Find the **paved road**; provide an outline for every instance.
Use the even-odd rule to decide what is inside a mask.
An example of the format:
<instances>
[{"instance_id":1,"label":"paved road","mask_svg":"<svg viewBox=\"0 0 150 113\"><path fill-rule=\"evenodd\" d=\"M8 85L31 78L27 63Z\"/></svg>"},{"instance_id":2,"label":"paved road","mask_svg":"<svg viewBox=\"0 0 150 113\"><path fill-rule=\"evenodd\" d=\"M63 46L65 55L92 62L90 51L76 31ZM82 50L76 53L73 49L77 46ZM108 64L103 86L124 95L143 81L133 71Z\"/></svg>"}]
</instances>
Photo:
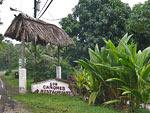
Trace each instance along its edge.
<instances>
[{"instance_id":1,"label":"paved road","mask_svg":"<svg viewBox=\"0 0 150 113\"><path fill-rule=\"evenodd\" d=\"M5 108L5 104L7 100L7 95L6 88L2 80L0 78L0 113L3 113ZM0 76L4 75L5 72L0 72Z\"/></svg>"}]
</instances>

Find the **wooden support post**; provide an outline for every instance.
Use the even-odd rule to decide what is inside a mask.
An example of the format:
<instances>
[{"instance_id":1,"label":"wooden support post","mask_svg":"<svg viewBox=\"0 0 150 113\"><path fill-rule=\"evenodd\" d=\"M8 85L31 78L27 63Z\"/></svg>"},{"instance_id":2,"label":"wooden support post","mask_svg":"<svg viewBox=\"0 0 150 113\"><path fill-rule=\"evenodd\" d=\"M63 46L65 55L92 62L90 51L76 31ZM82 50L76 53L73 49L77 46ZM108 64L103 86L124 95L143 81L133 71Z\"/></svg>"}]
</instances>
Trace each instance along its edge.
<instances>
[{"instance_id":1,"label":"wooden support post","mask_svg":"<svg viewBox=\"0 0 150 113\"><path fill-rule=\"evenodd\" d=\"M36 60L36 41L33 42L34 48L34 58L35 68L36 70L36 63L37 65ZM37 14L37 0L34 0L34 18L36 18ZM34 81L35 83L35 78ZM35 38L35 37L34 36L34 38Z\"/></svg>"},{"instance_id":2,"label":"wooden support post","mask_svg":"<svg viewBox=\"0 0 150 113\"><path fill-rule=\"evenodd\" d=\"M21 38L22 43L21 44L22 48L21 46L21 52L22 64L22 68L25 68L24 60L25 50L25 45L24 47L25 43L25 41L24 37L25 39L24 34L25 32L23 30L23 34Z\"/></svg>"},{"instance_id":3,"label":"wooden support post","mask_svg":"<svg viewBox=\"0 0 150 113\"><path fill-rule=\"evenodd\" d=\"M19 93L21 94L25 94L26 92L26 71L24 62L25 48L25 31L23 31L23 34L21 38L22 43L21 52L22 62L21 60L22 67L23 68L19 69Z\"/></svg>"},{"instance_id":4,"label":"wooden support post","mask_svg":"<svg viewBox=\"0 0 150 113\"><path fill-rule=\"evenodd\" d=\"M60 66L60 46L58 46L58 66Z\"/></svg>"},{"instance_id":5,"label":"wooden support post","mask_svg":"<svg viewBox=\"0 0 150 113\"><path fill-rule=\"evenodd\" d=\"M58 66L56 68L56 78L61 79L61 72L60 59L60 46L58 46Z\"/></svg>"}]
</instances>

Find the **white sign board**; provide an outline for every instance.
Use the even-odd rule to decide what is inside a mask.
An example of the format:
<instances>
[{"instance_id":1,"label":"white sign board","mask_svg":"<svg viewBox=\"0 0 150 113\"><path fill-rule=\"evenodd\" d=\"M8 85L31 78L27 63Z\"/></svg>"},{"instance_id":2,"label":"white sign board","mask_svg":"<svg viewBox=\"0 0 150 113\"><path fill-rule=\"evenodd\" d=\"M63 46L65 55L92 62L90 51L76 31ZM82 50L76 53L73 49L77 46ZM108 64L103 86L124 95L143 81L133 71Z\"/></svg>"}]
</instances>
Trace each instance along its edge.
<instances>
[{"instance_id":1,"label":"white sign board","mask_svg":"<svg viewBox=\"0 0 150 113\"><path fill-rule=\"evenodd\" d=\"M69 88L69 84L60 80L52 79L49 80L36 83L33 83L31 86L32 93L33 92L43 93L54 94L65 94L72 95L72 93L70 89Z\"/></svg>"}]
</instances>

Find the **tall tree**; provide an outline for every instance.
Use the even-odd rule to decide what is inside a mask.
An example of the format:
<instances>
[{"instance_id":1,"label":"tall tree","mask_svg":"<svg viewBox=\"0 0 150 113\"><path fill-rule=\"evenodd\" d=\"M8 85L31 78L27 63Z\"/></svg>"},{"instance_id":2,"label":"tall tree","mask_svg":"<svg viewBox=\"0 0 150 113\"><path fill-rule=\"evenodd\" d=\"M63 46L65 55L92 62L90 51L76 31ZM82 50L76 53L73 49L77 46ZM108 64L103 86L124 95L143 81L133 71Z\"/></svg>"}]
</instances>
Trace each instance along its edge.
<instances>
[{"instance_id":1,"label":"tall tree","mask_svg":"<svg viewBox=\"0 0 150 113\"><path fill-rule=\"evenodd\" d=\"M128 32L132 33L134 38L138 43L139 47L139 49L143 49L148 46L150 45L150 1L147 1L143 4L138 4L133 7L132 12L130 15L130 18L129 19L126 27Z\"/></svg>"},{"instance_id":2,"label":"tall tree","mask_svg":"<svg viewBox=\"0 0 150 113\"><path fill-rule=\"evenodd\" d=\"M76 60L80 58L83 58L88 56L88 49L86 48L94 48L96 43L100 45L101 47L104 46L103 38L111 39L116 45L120 36L121 38L124 33L125 35L125 27L126 21L129 17L130 12L131 10L128 4L123 3L119 0L79 0L79 2L75 7L73 13L74 14L69 14L68 17L61 19L63 20L59 23L61 24L63 29L72 37L76 43L77 46L75 48L65 49L66 51L64 55L64 56L68 56L69 54L69 57L68 57L70 61Z\"/></svg>"},{"instance_id":3,"label":"tall tree","mask_svg":"<svg viewBox=\"0 0 150 113\"><path fill-rule=\"evenodd\" d=\"M18 67L18 60L20 56L20 52L21 54L20 49L21 46L19 45L13 45L11 41L7 40L8 41L4 41L0 43L0 70L7 69L9 69L10 70Z\"/></svg>"},{"instance_id":4,"label":"tall tree","mask_svg":"<svg viewBox=\"0 0 150 113\"><path fill-rule=\"evenodd\" d=\"M0 34L0 43L1 45L2 41L4 38L2 34Z\"/></svg>"}]
</instances>

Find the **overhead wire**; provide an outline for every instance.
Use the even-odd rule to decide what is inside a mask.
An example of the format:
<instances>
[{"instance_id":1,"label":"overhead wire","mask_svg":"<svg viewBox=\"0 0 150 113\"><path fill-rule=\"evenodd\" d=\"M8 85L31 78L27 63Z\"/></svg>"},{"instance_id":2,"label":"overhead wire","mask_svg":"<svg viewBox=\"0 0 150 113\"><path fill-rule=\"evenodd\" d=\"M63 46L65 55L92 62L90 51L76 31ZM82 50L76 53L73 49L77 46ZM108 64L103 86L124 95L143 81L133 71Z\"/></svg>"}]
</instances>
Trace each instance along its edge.
<instances>
[{"instance_id":1,"label":"overhead wire","mask_svg":"<svg viewBox=\"0 0 150 113\"><path fill-rule=\"evenodd\" d=\"M44 19L49 21L59 21L60 20L63 19L63 18L59 18L59 19L47 19L47 18L42 17ZM64 18L65 18L65 17Z\"/></svg>"},{"instance_id":2,"label":"overhead wire","mask_svg":"<svg viewBox=\"0 0 150 113\"><path fill-rule=\"evenodd\" d=\"M38 15L39 16L45 7L47 3L49 0L47 0L40 11Z\"/></svg>"},{"instance_id":3,"label":"overhead wire","mask_svg":"<svg viewBox=\"0 0 150 113\"><path fill-rule=\"evenodd\" d=\"M50 1L50 2L43 12L39 17L38 19L40 19L44 14L49 7L53 1L53 0Z\"/></svg>"}]
</instances>

